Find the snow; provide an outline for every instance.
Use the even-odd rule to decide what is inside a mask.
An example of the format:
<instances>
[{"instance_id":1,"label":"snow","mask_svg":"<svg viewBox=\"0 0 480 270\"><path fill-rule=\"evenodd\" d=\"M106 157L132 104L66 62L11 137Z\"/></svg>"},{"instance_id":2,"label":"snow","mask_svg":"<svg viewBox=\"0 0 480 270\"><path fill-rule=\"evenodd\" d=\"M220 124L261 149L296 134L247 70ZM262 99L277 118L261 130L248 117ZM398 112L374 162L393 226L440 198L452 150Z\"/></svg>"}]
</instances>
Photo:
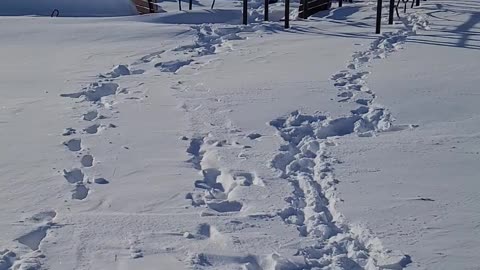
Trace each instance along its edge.
<instances>
[{"instance_id":1,"label":"snow","mask_svg":"<svg viewBox=\"0 0 480 270\"><path fill-rule=\"evenodd\" d=\"M340 146L340 159L344 162L339 169L342 173L337 177L349 180L339 184L340 197L345 200L341 207L341 212L353 219L360 220L380 236L384 244L397 247L412 256L412 269L476 269L479 265L477 256L480 245L478 234L478 172L475 168L479 158L477 91L480 79L477 74L479 40L467 35L478 31L480 25L472 23L478 20L478 3L469 2L463 4L439 1L422 7L430 23L429 31L421 31L407 40L406 49L391 57L391 61L379 62L369 79L369 85L377 93L379 102L389 108L398 122L420 125L414 132L393 133L364 141L348 140Z\"/></svg>"},{"instance_id":2,"label":"snow","mask_svg":"<svg viewBox=\"0 0 480 270\"><path fill-rule=\"evenodd\" d=\"M240 2L218 2L215 10L204 10L210 1L195 2L194 11L177 12L177 2L161 2L162 14L119 18L74 18L0 17L2 44L0 51L0 173L0 270L23 269L157 269L262 269L476 269L480 242L476 166L479 156L477 99L479 32L478 4L471 0L462 1L443 0L424 2L390 26L383 25L383 35L374 35L375 1L362 1L313 16L308 20L293 21L291 30L284 30L281 22L261 22L262 6L251 1L250 25L240 25ZM282 10L282 2L271 6L274 14Z\"/></svg>"},{"instance_id":3,"label":"snow","mask_svg":"<svg viewBox=\"0 0 480 270\"><path fill-rule=\"evenodd\" d=\"M136 8L130 0L48 0L2 0L0 3L0 16L38 15L45 16L51 16L53 11L56 9L60 13L57 15L64 17L83 17L102 16L106 17L115 16L121 16L136 15L137 13Z\"/></svg>"}]
</instances>

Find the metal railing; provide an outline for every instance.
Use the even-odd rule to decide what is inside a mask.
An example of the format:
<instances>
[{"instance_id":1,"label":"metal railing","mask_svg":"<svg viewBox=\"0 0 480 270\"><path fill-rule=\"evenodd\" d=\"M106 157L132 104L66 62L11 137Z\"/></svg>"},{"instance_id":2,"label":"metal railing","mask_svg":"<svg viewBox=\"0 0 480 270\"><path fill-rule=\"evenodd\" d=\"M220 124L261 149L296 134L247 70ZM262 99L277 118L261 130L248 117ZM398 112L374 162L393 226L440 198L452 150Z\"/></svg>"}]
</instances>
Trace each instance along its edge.
<instances>
[{"instance_id":1,"label":"metal railing","mask_svg":"<svg viewBox=\"0 0 480 270\"><path fill-rule=\"evenodd\" d=\"M400 17L400 15L398 10L401 3L405 4L404 5L404 13L406 13L408 4L411 1L412 1L411 6L411 8L414 8L414 6L420 6L420 0L402 0L398 0L396 4L394 0L390 0L389 5L389 12L388 25L392 25L394 21L394 12L396 11L397 16ZM380 35L381 31L382 9L383 7L383 0L377 0L377 4L376 25L376 29L375 33ZM427 0L422 0L425 1Z\"/></svg>"},{"instance_id":2,"label":"metal railing","mask_svg":"<svg viewBox=\"0 0 480 270\"><path fill-rule=\"evenodd\" d=\"M329 9L332 3L332 0L300 0L299 15L301 18L306 19L311 15L319 11ZM415 6L420 6L420 0L393 0L389 0L389 5L388 24L393 24L395 11L398 17L400 17L399 8L402 2L404 5L404 13L406 13L408 4L411 1L411 9ZM142 13L153 13L157 11L157 0L134 0L138 10ZM376 20L375 33L380 35L381 31L382 19L383 0L377 0ZM284 28L290 28L290 0L284 0L285 4ZM246 25L248 22L248 0L243 0L242 11L242 23ZM264 0L264 21L269 21L269 8L270 0ZM192 11L193 4L193 0L188 0L188 9ZM337 0L338 7L343 7L343 0ZM182 10L182 0L178 0L179 10ZM215 4L215 0L212 0L211 10L213 9ZM346 0L352 4L353 0ZM53 12L51 16L55 16ZM58 17L58 10L56 14Z\"/></svg>"},{"instance_id":3,"label":"metal railing","mask_svg":"<svg viewBox=\"0 0 480 270\"><path fill-rule=\"evenodd\" d=\"M304 19L306 19L310 16L322 10L326 10L330 8L333 0L299 0L301 4L299 8L300 9L299 16ZM284 27L285 28L290 28L290 0L284 0L285 2ZM243 14L242 23L246 25L248 22L248 0L243 0ZM269 21L269 0L265 0L264 5L264 21ZM343 7L343 0L338 0L338 7ZM351 4L354 0L348 0Z\"/></svg>"}]
</instances>

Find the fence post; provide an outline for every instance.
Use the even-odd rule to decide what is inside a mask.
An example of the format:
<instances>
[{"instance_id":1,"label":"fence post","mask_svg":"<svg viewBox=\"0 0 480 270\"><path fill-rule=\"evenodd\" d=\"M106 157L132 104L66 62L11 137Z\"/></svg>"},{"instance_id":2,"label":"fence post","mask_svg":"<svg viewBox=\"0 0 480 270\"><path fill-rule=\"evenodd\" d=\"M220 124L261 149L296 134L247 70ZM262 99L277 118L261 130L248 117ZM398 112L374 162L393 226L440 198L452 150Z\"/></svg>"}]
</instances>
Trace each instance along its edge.
<instances>
[{"instance_id":1,"label":"fence post","mask_svg":"<svg viewBox=\"0 0 480 270\"><path fill-rule=\"evenodd\" d=\"M395 4L395 0L390 0L389 9L389 24L392 25L394 20L394 12Z\"/></svg>"},{"instance_id":2,"label":"fence post","mask_svg":"<svg viewBox=\"0 0 480 270\"><path fill-rule=\"evenodd\" d=\"M247 0L243 0L243 24L246 25L247 25L248 21L248 17L247 10L248 12L247 5Z\"/></svg>"},{"instance_id":3,"label":"fence post","mask_svg":"<svg viewBox=\"0 0 480 270\"><path fill-rule=\"evenodd\" d=\"M420 6L420 0L416 0L416 6Z\"/></svg>"},{"instance_id":4,"label":"fence post","mask_svg":"<svg viewBox=\"0 0 480 270\"><path fill-rule=\"evenodd\" d=\"M381 25L382 7L382 0L377 0L377 6L376 29L376 34L380 34L381 30Z\"/></svg>"},{"instance_id":5,"label":"fence post","mask_svg":"<svg viewBox=\"0 0 480 270\"><path fill-rule=\"evenodd\" d=\"M181 0L178 0L179 8L180 11L182 11L182 9Z\"/></svg>"},{"instance_id":6,"label":"fence post","mask_svg":"<svg viewBox=\"0 0 480 270\"><path fill-rule=\"evenodd\" d=\"M148 5L150 14L151 13L155 13L155 7L153 3L154 3L154 0L148 0Z\"/></svg>"},{"instance_id":7,"label":"fence post","mask_svg":"<svg viewBox=\"0 0 480 270\"><path fill-rule=\"evenodd\" d=\"M308 17L308 0L302 0L303 4L303 19L307 19Z\"/></svg>"},{"instance_id":8,"label":"fence post","mask_svg":"<svg viewBox=\"0 0 480 270\"><path fill-rule=\"evenodd\" d=\"M291 19L289 18L290 12L290 0L285 0L285 27L286 29L290 28L289 20Z\"/></svg>"},{"instance_id":9,"label":"fence post","mask_svg":"<svg viewBox=\"0 0 480 270\"><path fill-rule=\"evenodd\" d=\"M189 0L189 10L192 10L193 0Z\"/></svg>"},{"instance_id":10,"label":"fence post","mask_svg":"<svg viewBox=\"0 0 480 270\"><path fill-rule=\"evenodd\" d=\"M269 19L269 0L265 0L264 3L264 21L268 21Z\"/></svg>"},{"instance_id":11,"label":"fence post","mask_svg":"<svg viewBox=\"0 0 480 270\"><path fill-rule=\"evenodd\" d=\"M341 7L342 7L343 3L343 1L342 0L338 0L338 6Z\"/></svg>"}]
</instances>

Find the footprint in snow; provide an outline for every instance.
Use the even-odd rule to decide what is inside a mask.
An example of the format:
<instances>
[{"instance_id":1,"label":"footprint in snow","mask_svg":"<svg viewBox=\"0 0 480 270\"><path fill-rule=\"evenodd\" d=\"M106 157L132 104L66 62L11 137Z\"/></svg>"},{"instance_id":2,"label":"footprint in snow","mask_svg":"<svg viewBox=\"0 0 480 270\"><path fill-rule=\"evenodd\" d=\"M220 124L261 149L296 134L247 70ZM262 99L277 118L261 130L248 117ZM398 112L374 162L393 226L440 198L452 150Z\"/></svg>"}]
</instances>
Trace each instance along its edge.
<instances>
[{"instance_id":1,"label":"footprint in snow","mask_svg":"<svg viewBox=\"0 0 480 270\"><path fill-rule=\"evenodd\" d=\"M104 178L95 178L94 181L94 183L102 185L107 184L110 182Z\"/></svg>"},{"instance_id":2,"label":"footprint in snow","mask_svg":"<svg viewBox=\"0 0 480 270\"><path fill-rule=\"evenodd\" d=\"M154 67L159 69L160 71L165 72L170 72L174 73L184 66L188 65L194 61L191 59L187 59L189 60L176 60L164 62L157 63Z\"/></svg>"},{"instance_id":3,"label":"footprint in snow","mask_svg":"<svg viewBox=\"0 0 480 270\"><path fill-rule=\"evenodd\" d=\"M252 133L246 136L248 137L248 138L252 140L258 139L258 138L262 137L262 135L258 133Z\"/></svg>"},{"instance_id":4,"label":"footprint in snow","mask_svg":"<svg viewBox=\"0 0 480 270\"><path fill-rule=\"evenodd\" d=\"M62 134L62 136L69 136L75 134L76 134L76 129L72 128L66 128Z\"/></svg>"},{"instance_id":5,"label":"footprint in snow","mask_svg":"<svg viewBox=\"0 0 480 270\"><path fill-rule=\"evenodd\" d=\"M368 106L368 105L371 101L372 100L364 99L357 99L355 102L358 104L366 106Z\"/></svg>"},{"instance_id":6,"label":"footprint in snow","mask_svg":"<svg viewBox=\"0 0 480 270\"><path fill-rule=\"evenodd\" d=\"M88 111L87 113L83 114L83 120L87 121L91 121L95 120L98 116L98 112L95 110L91 110L93 111Z\"/></svg>"},{"instance_id":7,"label":"footprint in snow","mask_svg":"<svg viewBox=\"0 0 480 270\"><path fill-rule=\"evenodd\" d=\"M237 201L233 201L225 200L223 201L213 201L207 202L207 207L215 211L223 213L228 212L237 212L241 210L243 206L243 204Z\"/></svg>"},{"instance_id":8,"label":"footprint in snow","mask_svg":"<svg viewBox=\"0 0 480 270\"><path fill-rule=\"evenodd\" d=\"M16 239L14 239L23 245L24 245L28 247L33 251L35 251L39 249L40 244L45 237L46 237L48 229L51 227L47 226L40 226L40 227Z\"/></svg>"},{"instance_id":9,"label":"footprint in snow","mask_svg":"<svg viewBox=\"0 0 480 270\"><path fill-rule=\"evenodd\" d=\"M65 142L64 143L64 144L70 151L75 152L82 150L81 149L81 139L76 138L74 139L69 140Z\"/></svg>"},{"instance_id":10,"label":"footprint in snow","mask_svg":"<svg viewBox=\"0 0 480 270\"><path fill-rule=\"evenodd\" d=\"M63 97L78 98L83 97L87 101L95 103L99 102L102 98L107 96L116 95L119 88L119 85L115 83L103 83L93 83L86 87L81 91L73 93L67 94L62 94L59 96Z\"/></svg>"},{"instance_id":11,"label":"footprint in snow","mask_svg":"<svg viewBox=\"0 0 480 270\"><path fill-rule=\"evenodd\" d=\"M96 124L92 125L84 129L85 132L89 134L97 134L99 130L100 124Z\"/></svg>"},{"instance_id":12,"label":"footprint in snow","mask_svg":"<svg viewBox=\"0 0 480 270\"><path fill-rule=\"evenodd\" d=\"M31 231L21 236L16 239L19 243L28 247L33 251L38 250L41 243L46 236L48 231L51 227L53 223L53 219L55 218L57 214L55 210L49 210L51 211L46 211L38 213L26 219L23 223L32 224L37 224L38 227ZM0 267L1 265L1 259L0 261Z\"/></svg>"},{"instance_id":13,"label":"footprint in snow","mask_svg":"<svg viewBox=\"0 0 480 270\"><path fill-rule=\"evenodd\" d=\"M72 184L78 183L82 183L84 180L84 174L80 169L76 168L73 169L69 171L65 170L63 175L64 177L67 181L68 182Z\"/></svg>"},{"instance_id":14,"label":"footprint in snow","mask_svg":"<svg viewBox=\"0 0 480 270\"><path fill-rule=\"evenodd\" d=\"M77 183L72 191L72 199L77 200L83 200L88 196L89 190L85 185L81 183Z\"/></svg>"},{"instance_id":15,"label":"footprint in snow","mask_svg":"<svg viewBox=\"0 0 480 270\"><path fill-rule=\"evenodd\" d=\"M94 159L92 155L86 154L88 155L84 155L81 159L81 163L83 167L92 167L93 165L93 163Z\"/></svg>"}]
</instances>

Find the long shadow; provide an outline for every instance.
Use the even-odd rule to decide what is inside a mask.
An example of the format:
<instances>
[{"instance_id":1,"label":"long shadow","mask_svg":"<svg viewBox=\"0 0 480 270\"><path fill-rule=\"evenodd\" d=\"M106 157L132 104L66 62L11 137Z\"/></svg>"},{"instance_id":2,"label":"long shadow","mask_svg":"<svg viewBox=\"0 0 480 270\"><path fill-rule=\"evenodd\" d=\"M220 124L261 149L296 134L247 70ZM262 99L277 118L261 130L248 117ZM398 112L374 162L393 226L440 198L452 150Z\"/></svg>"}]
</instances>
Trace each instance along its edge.
<instances>
[{"instance_id":1,"label":"long shadow","mask_svg":"<svg viewBox=\"0 0 480 270\"><path fill-rule=\"evenodd\" d=\"M421 8L427 10L426 15L438 21L435 26L439 30L434 30L439 34L433 35L427 33L413 37L408 42L430 45L449 47L453 47L479 50L480 46L479 39L474 37L480 37L480 31L474 31L476 30L480 30L480 26L476 26L480 23L480 12L471 10L480 9L480 5L476 4L472 5L472 2L458 1L452 4L447 2L431 4ZM458 19L464 16L468 16L467 20L462 22ZM442 24L441 21L448 22L451 24ZM451 25L458 23L458 26Z\"/></svg>"},{"instance_id":2,"label":"long shadow","mask_svg":"<svg viewBox=\"0 0 480 270\"><path fill-rule=\"evenodd\" d=\"M472 7L469 2L458 1L454 5L447 3L437 3L430 6L421 7L428 11L427 15L442 21L449 21L454 22L459 20L450 20L446 14L461 15L471 14L468 20L453 29L450 24L444 26L450 30L435 30L436 34L428 34L428 32L410 37L406 42L434 46L480 50L480 40L474 37L480 37L480 32L474 30L480 22L480 12L472 11ZM366 23L350 20L347 18L360 9L357 7L345 7L336 9L330 12L321 12L309 17L312 19L328 19L328 22L341 25L347 25L357 27L363 29L373 28L373 26ZM379 38L369 32L363 33L336 32L310 27L293 26L290 32L301 34L319 35L346 38L359 38L373 40ZM442 26L437 24L436 26Z\"/></svg>"},{"instance_id":3,"label":"long shadow","mask_svg":"<svg viewBox=\"0 0 480 270\"><path fill-rule=\"evenodd\" d=\"M457 43L447 42L438 41L434 41L427 39L422 39L417 37L414 38L416 39L407 39L407 42L412 43L422 44L427 45L440 46L444 47L459 48L471 49L476 50L480 50L480 46L474 45L470 45L466 44L465 46L461 47L459 47Z\"/></svg>"},{"instance_id":4,"label":"long shadow","mask_svg":"<svg viewBox=\"0 0 480 270\"><path fill-rule=\"evenodd\" d=\"M445 29L435 30L436 34L430 34L427 32L408 38L407 42L433 46L452 47L457 47L476 50L480 50L479 39L474 37L480 36L479 32L472 30L478 28L477 26L480 22L480 12L468 10L468 2L455 2L454 6L448 3L437 3L422 7L428 11L426 15L441 21L459 21L448 19L452 15L456 16L470 14L470 18L453 29L451 25L445 25ZM219 23L236 24L240 24L241 10L196 10L187 12L149 17L147 22L156 23L180 24ZM287 32L304 35L319 35L344 38L363 39L373 40L379 37L368 31L362 31L358 33L335 31L330 31L310 26L297 26L293 25L291 29L285 30L279 25L273 25L265 24L265 26L271 33L282 32ZM356 20L349 19L352 15L360 10L360 6L346 6L344 7L318 13L310 17L313 20L325 20L329 23L354 27L361 29L373 29L372 25ZM437 24L436 27L442 26L441 24Z\"/></svg>"},{"instance_id":5,"label":"long shadow","mask_svg":"<svg viewBox=\"0 0 480 270\"><path fill-rule=\"evenodd\" d=\"M461 37L458 43L456 44L460 47L465 47L471 36L475 35L475 33L470 30L475 27L480 21L480 12L473 12L470 17L466 22L462 24L457 27L456 32L460 33Z\"/></svg>"},{"instance_id":6,"label":"long shadow","mask_svg":"<svg viewBox=\"0 0 480 270\"><path fill-rule=\"evenodd\" d=\"M374 40L378 38L378 37L374 35L367 32L365 33L358 33L340 32L326 31L328 30L312 27L291 26L293 27L286 31L289 32L297 34L312 35L316 35L320 37L323 36L346 38L363 39Z\"/></svg>"},{"instance_id":7,"label":"long shadow","mask_svg":"<svg viewBox=\"0 0 480 270\"><path fill-rule=\"evenodd\" d=\"M156 14L145 19L145 22L155 23L172 24L192 24L215 23L240 24L241 10L194 10L192 11L188 11L170 14L166 13L160 14Z\"/></svg>"},{"instance_id":8,"label":"long shadow","mask_svg":"<svg viewBox=\"0 0 480 270\"><path fill-rule=\"evenodd\" d=\"M373 29L374 26L371 25L367 23L360 22L354 21L346 20L344 21L328 21L331 23L342 25L352 26L360 28L368 28Z\"/></svg>"},{"instance_id":9,"label":"long shadow","mask_svg":"<svg viewBox=\"0 0 480 270\"><path fill-rule=\"evenodd\" d=\"M335 9L325 18L336 20L347 20L350 16L354 14L360 10L360 7L358 6L346 6L344 7Z\"/></svg>"}]
</instances>

